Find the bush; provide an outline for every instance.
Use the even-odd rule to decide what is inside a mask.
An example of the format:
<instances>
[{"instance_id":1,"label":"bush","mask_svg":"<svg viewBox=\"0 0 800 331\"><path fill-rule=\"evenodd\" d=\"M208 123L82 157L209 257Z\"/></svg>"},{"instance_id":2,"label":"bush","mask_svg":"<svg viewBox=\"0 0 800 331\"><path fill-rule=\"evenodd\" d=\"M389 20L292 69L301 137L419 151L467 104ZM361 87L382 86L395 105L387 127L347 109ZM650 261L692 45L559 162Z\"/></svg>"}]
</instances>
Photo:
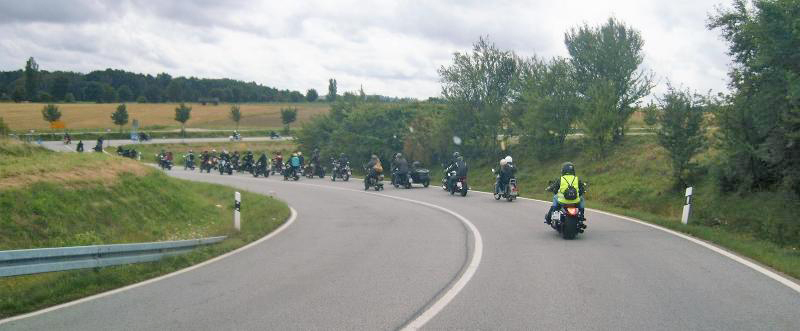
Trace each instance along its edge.
<instances>
[{"instance_id":1,"label":"bush","mask_svg":"<svg viewBox=\"0 0 800 331\"><path fill-rule=\"evenodd\" d=\"M71 93L66 93L64 99L65 102L68 103L73 103L77 100L75 100L75 96Z\"/></svg>"}]
</instances>

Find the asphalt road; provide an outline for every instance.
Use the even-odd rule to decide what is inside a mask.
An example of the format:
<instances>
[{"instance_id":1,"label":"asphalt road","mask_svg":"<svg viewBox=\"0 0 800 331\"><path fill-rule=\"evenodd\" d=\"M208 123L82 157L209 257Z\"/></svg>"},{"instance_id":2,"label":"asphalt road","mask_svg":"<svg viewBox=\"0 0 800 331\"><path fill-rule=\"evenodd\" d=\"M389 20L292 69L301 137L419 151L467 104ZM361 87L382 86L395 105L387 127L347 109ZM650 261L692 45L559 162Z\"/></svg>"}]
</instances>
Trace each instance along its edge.
<instances>
[{"instance_id":1,"label":"asphalt road","mask_svg":"<svg viewBox=\"0 0 800 331\"><path fill-rule=\"evenodd\" d=\"M451 196L438 188L387 189L380 194L364 193L362 181L332 182L328 179L304 179L291 183L275 177L255 179L244 175L224 176L172 170L171 176L225 184L259 193L272 194L292 205L299 213L296 222L275 237L225 259L170 278L80 304L0 325L2 330L206 330L307 329L368 330L397 329L425 313L433 317L422 329L620 330L800 330L800 293L742 264L698 244L654 228L597 212L588 212L588 232L569 242L541 222L547 204L530 200L496 201L489 195L474 192L465 197ZM456 212L476 226L483 249L474 275L441 311L430 312L464 279L470 262L475 262L476 238L465 223L447 210ZM406 199L428 202L427 207Z\"/></svg>"}]
</instances>

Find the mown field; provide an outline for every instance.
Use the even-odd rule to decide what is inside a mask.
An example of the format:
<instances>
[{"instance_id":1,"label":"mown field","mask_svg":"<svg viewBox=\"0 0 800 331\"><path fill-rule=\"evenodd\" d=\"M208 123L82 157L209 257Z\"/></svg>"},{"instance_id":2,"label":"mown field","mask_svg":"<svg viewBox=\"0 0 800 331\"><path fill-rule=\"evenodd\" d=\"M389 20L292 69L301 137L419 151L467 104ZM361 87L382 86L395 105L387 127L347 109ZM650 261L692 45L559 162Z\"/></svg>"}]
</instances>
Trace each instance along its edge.
<instances>
[{"instance_id":1,"label":"mown field","mask_svg":"<svg viewBox=\"0 0 800 331\"><path fill-rule=\"evenodd\" d=\"M280 115L281 108L294 107L298 108L297 121L292 125L297 126L316 114L325 113L329 110L329 103L248 103L239 105L242 115L240 129L278 129L283 127ZM115 132L119 128L114 125L110 117L119 103L71 103L69 104L57 104L62 113L61 119L69 130L101 130L110 129ZM0 115L12 131L26 131L32 129L39 131L49 131L49 123L42 119L41 110L45 104L39 103L0 103ZM127 103L130 122L137 118L141 127L153 129L172 129L181 127L174 119L176 103ZM236 126L229 118L230 104L208 105L204 106L198 103L188 103L192 108L191 118L187 123L187 128L216 129L230 129ZM124 127L129 130L131 122Z\"/></svg>"},{"instance_id":2,"label":"mown field","mask_svg":"<svg viewBox=\"0 0 800 331\"><path fill-rule=\"evenodd\" d=\"M98 153L54 153L32 145L0 138L0 250L190 239L228 234L226 241L179 256L168 258L158 262L0 278L0 318L16 315L87 296L171 272L235 249L264 236L285 222L290 213L287 204L266 196L247 192L241 192L249 207L242 210L242 232L235 232L231 221L233 189L223 186L185 181L171 178L153 168L131 160Z\"/></svg>"}]
</instances>

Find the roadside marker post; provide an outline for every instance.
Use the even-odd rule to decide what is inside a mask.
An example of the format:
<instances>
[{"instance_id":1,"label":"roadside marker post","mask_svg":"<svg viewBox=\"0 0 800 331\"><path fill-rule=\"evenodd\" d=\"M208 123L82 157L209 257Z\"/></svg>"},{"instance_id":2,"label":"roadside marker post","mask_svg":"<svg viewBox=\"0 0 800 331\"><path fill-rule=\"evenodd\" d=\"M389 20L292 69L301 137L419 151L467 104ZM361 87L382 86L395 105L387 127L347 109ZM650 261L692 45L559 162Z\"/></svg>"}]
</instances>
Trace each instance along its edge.
<instances>
[{"instance_id":1,"label":"roadside marker post","mask_svg":"<svg viewBox=\"0 0 800 331\"><path fill-rule=\"evenodd\" d=\"M688 222L691 212L691 200L693 192L693 187L688 187L685 194L686 196L686 202L683 208L682 218L681 221L684 225L688 224Z\"/></svg>"},{"instance_id":2,"label":"roadside marker post","mask_svg":"<svg viewBox=\"0 0 800 331\"><path fill-rule=\"evenodd\" d=\"M234 211L234 226L237 231L240 231L240 220L241 200L241 196L240 192L235 192Z\"/></svg>"}]
</instances>

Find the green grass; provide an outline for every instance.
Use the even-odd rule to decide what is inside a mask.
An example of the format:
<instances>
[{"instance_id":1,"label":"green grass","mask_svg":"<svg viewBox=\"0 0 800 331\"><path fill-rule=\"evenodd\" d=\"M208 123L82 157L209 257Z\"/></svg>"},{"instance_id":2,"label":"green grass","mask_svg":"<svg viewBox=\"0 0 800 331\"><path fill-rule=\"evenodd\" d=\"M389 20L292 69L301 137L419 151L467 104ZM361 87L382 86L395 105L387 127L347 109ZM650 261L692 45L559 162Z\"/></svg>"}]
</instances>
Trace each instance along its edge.
<instances>
[{"instance_id":1,"label":"green grass","mask_svg":"<svg viewBox=\"0 0 800 331\"><path fill-rule=\"evenodd\" d=\"M52 181L46 178L26 185L9 188L0 185L0 249L23 249L27 248L174 240L223 235L230 236L221 243L198 249L191 253L151 263L0 278L0 318L36 310L130 284L180 269L242 246L265 235L276 228L289 217L287 205L270 197L242 191L247 207L242 210L242 231L237 233L232 227L233 189L224 186L178 180L133 161L96 154L58 154L34 148L28 151L37 158L59 164L59 159L68 155L89 158L104 158L110 162L122 162L144 169L145 173L138 175L122 171L112 180ZM0 148L27 150L27 147L8 147L8 142L0 141ZM4 153L0 155L0 160L25 158Z\"/></svg>"},{"instance_id":2,"label":"green grass","mask_svg":"<svg viewBox=\"0 0 800 331\"><path fill-rule=\"evenodd\" d=\"M654 136L628 136L620 146L615 147L609 155L599 160L593 160L582 152L580 141L569 141L566 150L572 151L571 158L558 158L542 161L531 158L519 146L515 146L514 160L518 167L517 177L522 197L551 201L553 194L543 191L549 180L558 178L561 164L566 161L574 161L579 177L590 182L587 198L587 207L616 213L667 227L715 243L794 277L800 279L800 238L789 235L789 240L775 241L770 231L780 231L782 224L794 221L786 210L800 210L800 202L791 197L769 192L732 194L720 194L711 175L705 170L708 160L702 160L698 173L692 181L694 187L693 214L689 226L680 224L680 217L685 199L683 190L674 189L668 157L664 150L657 145ZM475 190L492 191L494 182L490 169L498 167L497 162L473 162L470 172L470 184ZM441 171L432 171L438 177ZM765 223L754 220L768 219ZM439 177L433 181L438 184Z\"/></svg>"}]
</instances>

